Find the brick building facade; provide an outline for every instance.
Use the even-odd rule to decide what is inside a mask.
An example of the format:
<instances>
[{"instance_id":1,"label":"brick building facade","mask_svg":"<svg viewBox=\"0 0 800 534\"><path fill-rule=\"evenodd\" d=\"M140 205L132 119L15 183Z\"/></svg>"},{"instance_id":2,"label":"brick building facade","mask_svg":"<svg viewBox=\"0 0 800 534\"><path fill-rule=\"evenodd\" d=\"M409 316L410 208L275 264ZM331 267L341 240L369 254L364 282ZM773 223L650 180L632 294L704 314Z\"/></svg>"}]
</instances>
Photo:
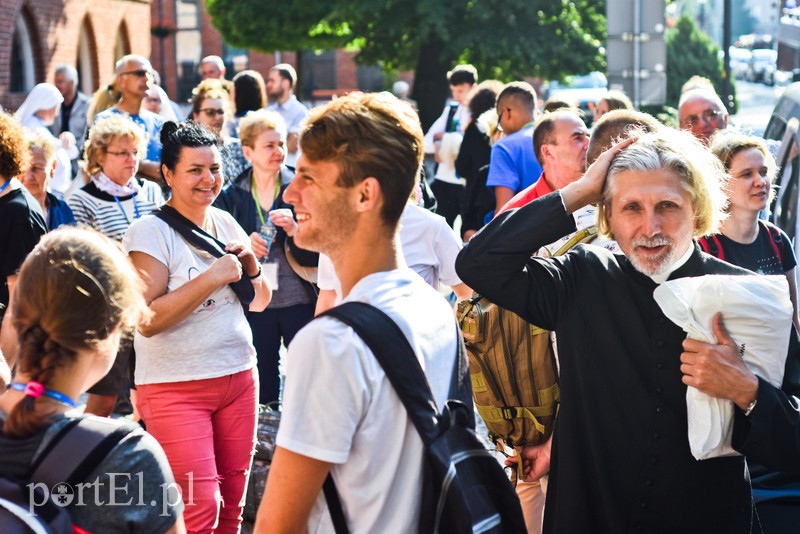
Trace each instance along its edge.
<instances>
[{"instance_id":1,"label":"brick building facade","mask_svg":"<svg viewBox=\"0 0 800 534\"><path fill-rule=\"evenodd\" d=\"M81 90L90 93L112 80L115 60L125 54L134 52L149 57L151 48L150 22L151 0L3 0L0 4L0 103L4 108L13 110L23 101L27 93L37 82L53 82L55 66L62 63L78 66Z\"/></svg>"},{"instance_id":2,"label":"brick building facade","mask_svg":"<svg viewBox=\"0 0 800 534\"><path fill-rule=\"evenodd\" d=\"M385 89L383 78L378 68L356 65L354 53L337 50L318 54L308 51L298 53L292 52L263 53L232 48L226 45L218 31L214 28L201 0L1 0L0 5L0 104L7 110L16 110L35 83L53 82L55 66L63 63L77 66L80 77L80 89L88 95L112 81L114 62L127 53L136 53L150 58L154 68L161 74L162 85L173 100L185 102L199 79L197 68L203 56L220 55L228 66L228 78L246 68L257 70L265 77L271 67L280 61L295 65L301 80L300 98L309 102L327 99L330 95L358 88L365 90Z\"/></svg>"}]
</instances>

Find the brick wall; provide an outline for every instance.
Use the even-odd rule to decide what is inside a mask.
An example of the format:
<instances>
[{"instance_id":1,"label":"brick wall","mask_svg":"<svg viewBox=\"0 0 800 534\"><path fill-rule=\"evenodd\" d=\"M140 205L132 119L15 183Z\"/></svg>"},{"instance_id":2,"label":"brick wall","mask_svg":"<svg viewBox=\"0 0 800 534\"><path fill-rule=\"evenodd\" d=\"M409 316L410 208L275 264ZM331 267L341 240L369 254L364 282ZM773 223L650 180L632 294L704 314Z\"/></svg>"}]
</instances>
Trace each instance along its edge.
<instances>
[{"instance_id":1,"label":"brick wall","mask_svg":"<svg viewBox=\"0 0 800 534\"><path fill-rule=\"evenodd\" d=\"M149 56L151 47L150 22L150 0L3 0L0 4L0 103L4 108L13 110L23 101L26 95L9 91L11 76L10 66L12 42L17 17L25 16L30 30L35 64L35 83L53 81L55 66L62 63L75 65L78 57L79 37L85 26L92 69L92 85L94 89L111 82L118 33L123 33L126 51Z\"/></svg>"}]
</instances>

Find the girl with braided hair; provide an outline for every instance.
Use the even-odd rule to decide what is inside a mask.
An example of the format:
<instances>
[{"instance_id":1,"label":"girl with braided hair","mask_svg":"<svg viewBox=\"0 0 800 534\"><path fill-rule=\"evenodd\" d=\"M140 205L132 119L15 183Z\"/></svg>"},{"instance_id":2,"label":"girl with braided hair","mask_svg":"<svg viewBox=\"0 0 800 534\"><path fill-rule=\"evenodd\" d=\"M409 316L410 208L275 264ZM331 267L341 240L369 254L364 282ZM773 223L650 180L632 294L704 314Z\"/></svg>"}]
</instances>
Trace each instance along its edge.
<instances>
[{"instance_id":1,"label":"girl with braided hair","mask_svg":"<svg viewBox=\"0 0 800 534\"><path fill-rule=\"evenodd\" d=\"M17 335L17 373L8 390L0 399L0 477L24 479L37 457L64 431L76 418L77 399L108 371L114 361L123 329L135 326L148 313L137 274L117 245L97 232L71 228L58 230L46 235L23 263L13 298L11 320ZM112 532L124 525L132 532L183 532L182 505L164 452L155 440L137 425L101 420L119 426L124 436L89 473L83 484L74 485L80 505L73 505L68 510L74 525L91 532ZM105 502L126 503L132 500L135 505L102 507ZM129 475L122 484L112 476Z\"/></svg>"}]
</instances>

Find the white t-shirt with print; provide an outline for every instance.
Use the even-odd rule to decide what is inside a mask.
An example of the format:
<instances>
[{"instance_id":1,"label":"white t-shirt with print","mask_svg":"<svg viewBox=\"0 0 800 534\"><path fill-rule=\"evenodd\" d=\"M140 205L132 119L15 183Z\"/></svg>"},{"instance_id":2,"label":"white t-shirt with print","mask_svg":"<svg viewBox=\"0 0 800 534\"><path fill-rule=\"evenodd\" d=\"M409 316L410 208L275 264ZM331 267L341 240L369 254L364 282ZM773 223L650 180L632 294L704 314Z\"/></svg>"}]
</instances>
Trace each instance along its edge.
<instances>
[{"instance_id":1,"label":"white t-shirt with print","mask_svg":"<svg viewBox=\"0 0 800 534\"><path fill-rule=\"evenodd\" d=\"M256 353L252 343L252 333L243 311L243 307L228 284L218 288L188 317L176 325L150 337L144 337L137 331L134 341L136 357L135 384L148 384L206 379L229 375L255 367ZM169 273L167 291L174 291L209 268L216 259L212 255L189 244L164 221L153 215L147 215L132 223L123 240L123 247L128 252L144 252L167 266ZM234 241L249 244L249 237L229 213L210 206L207 213L212 222L217 239L224 243Z\"/></svg>"},{"instance_id":2,"label":"white t-shirt with print","mask_svg":"<svg viewBox=\"0 0 800 534\"><path fill-rule=\"evenodd\" d=\"M289 347L281 423L276 444L298 454L334 464L332 473L350 529L354 534L380 532L411 532L417 529L421 504L423 445L404 408L374 356L353 330L336 319L324 317L310 323L298 333ZM371 274L358 282L344 301L368 302L387 313L398 325L410 342L426 374L439 409L447 398L457 346L456 327L451 308L443 298L410 269L405 269ZM309 517L308 533L329 533L334 529L321 491Z\"/></svg>"},{"instance_id":3,"label":"white t-shirt with print","mask_svg":"<svg viewBox=\"0 0 800 534\"><path fill-rule=\"evenodd\" d=\"M400 218L399 229L401 252L407 266L422 277L432 287L437 290L440 282L448 286L459 285L461 281L455 270L455 260L463 245L444 218L416 205L407 204ZM318 273L318 285L320 289L335 290L340 300L341 286L330 258L324 254L320 254Z\"/></svg>"}]
</instances>

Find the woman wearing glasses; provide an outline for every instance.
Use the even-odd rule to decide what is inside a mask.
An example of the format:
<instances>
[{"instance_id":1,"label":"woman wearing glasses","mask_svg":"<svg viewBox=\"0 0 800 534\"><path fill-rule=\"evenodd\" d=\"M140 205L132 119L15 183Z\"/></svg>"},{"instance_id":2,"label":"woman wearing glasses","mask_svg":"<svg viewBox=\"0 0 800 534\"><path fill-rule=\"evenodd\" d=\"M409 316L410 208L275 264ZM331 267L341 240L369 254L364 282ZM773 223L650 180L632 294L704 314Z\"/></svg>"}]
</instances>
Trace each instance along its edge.
<instances>
[{"instance_id":1,"label":"woman wearing glasses","mask_svg":"<svg viewBox=\"0 0 800 534\"><path fill-rule=\"evenodd\" d=\"M164 202L160 187L153 182L136 178L140 154L144 153L145 135L141 128L123 116L113 115L107 118L98 120L92 127L85 148L86 170L91 177L89 183L71 195L67 202L77 222L86 224L117 241L121 241L132 222L151 212ZM128 364L131 351L131 343L122 343L117 361L109 374L89 390L90 395L86 410L90 413L106 416L112 414L118 395L127 395L129 387Z\"/></svg>"},{"instance_id":2,"label":"woman wearing glasses","mask_svg":"<svg viewBox=\"0 0 800 534\"><path fill-rule=\"evenodd\" d=\"M195 90L192 102L192 119L215 135L222 160L222 170L225 184L229 183L250 166L243 154L241 144L238 139L233 138L228 135L227 120L229 116L229 95L219 80L209 79L200 83Z\"/></svg>"}]
</instances>

